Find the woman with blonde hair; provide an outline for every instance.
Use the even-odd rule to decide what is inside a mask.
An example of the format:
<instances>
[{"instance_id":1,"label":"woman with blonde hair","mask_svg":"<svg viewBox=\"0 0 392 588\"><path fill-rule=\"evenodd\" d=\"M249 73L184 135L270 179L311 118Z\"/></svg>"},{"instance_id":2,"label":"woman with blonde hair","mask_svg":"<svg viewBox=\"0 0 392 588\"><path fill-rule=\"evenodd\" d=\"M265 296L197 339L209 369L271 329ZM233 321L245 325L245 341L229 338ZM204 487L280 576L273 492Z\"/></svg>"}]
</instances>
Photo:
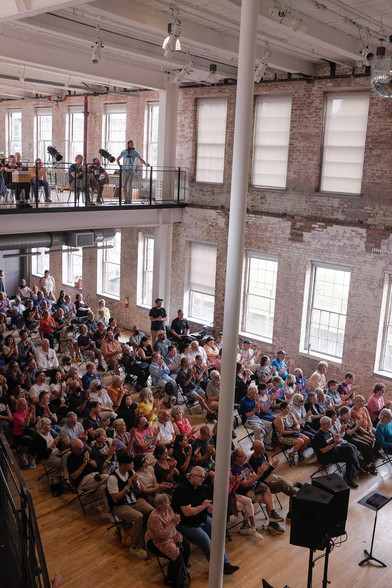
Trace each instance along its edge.
<instances>
[{"instance_id":1,"label":"woman with blonde hair","mask_svg":"<svg viewBox=\"0 0 392 588\"><path fill-rule=\"evenodd\" d=\"M60 453L60 451L57 446L60 439L60 434L54 437L51 431L52 423L49 418L44 417L39 419L36 426L35 449L37 457L45 466L56 469L59 469L63 467L63 462Z\"/></svg>"},{"instance_id":2,"label":"woman with blonde hair","mask_svg":"<svg viewBox=\"0 0 392 588\"><path fill-rule=\"evenodd\" d=\"M164 398L157 399L156 397L154 400L153 394L150 388L146 387L140 391L139 398L138 413L146 417L149 422L155 423L157 420L157 414L164 399Z\"/></svg>"}]
</instances>

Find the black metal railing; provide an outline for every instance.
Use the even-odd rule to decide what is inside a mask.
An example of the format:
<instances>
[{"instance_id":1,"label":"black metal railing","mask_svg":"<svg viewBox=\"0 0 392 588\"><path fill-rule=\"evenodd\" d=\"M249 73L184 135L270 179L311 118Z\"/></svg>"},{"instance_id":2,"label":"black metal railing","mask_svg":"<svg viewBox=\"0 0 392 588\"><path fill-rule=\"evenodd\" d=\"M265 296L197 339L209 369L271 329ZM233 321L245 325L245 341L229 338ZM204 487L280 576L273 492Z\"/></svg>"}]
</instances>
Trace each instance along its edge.
<instances>
[{"instance_id":1,"label":"black metal railing","mask_svg":"<svg viewBox=\"0 0 392 588\"><path fill-rule=\"evenodd\" d=\"M77 168L77 177L76 182L69 172L71 164L64 162L43 166L46 171L42 172L38 164L32 167L15 170L4 197L0 197L0 203L9 207L26 208L68 207L75 208L100 204L104 206L119 207L133 205L178 205L185 202L187 191L187 174L185 169L177 167L162 167L156 166L137 168L134 172L130 173L112 165L102 166L104 170L103 177L95 182L91 182L90 163Z\"/></svg>"},{"instance_id":2,"label":"black metal railing","mask_svg":"<svg viewBox=\"0 0 392 588\"><path fill-rule=\"evenodd\" d=\"M4 588L19 586L26 588L50 588L51 584L49 580L41 541L31 496L16 461L0 426L0 537L2 548L0 552L0 564L1 576L0 585Z\"/></svg>"}]
</instances>

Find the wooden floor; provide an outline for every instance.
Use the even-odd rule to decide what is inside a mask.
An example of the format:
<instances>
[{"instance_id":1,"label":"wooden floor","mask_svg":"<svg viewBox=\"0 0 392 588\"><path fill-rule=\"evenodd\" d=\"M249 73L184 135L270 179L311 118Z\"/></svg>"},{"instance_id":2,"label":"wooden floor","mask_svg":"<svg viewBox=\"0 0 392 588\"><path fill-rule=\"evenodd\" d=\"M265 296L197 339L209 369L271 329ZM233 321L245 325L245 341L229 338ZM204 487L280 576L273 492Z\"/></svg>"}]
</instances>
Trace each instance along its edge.
<instances>
[{"instance_id":1,"label":"wooden floor","mask_svg":"<svg viewBox=\"0 0 392 588\"><path fill-rule=\"evenodd\" d=\"M84 517L77 502L70 504L74 495L68 492L57 498L52 497L48 489L46 478L38 479L43 469L39 465L36 470L24 470L23 474L31 491L38 520L48 568L51 578L57 570L63 578L63 588L151 588L163 585L162 577L155 559L145 562L139 560L120 547L120 542L114 529L106 530L110 523L97 503L87 507L87 516ZM335 588L361 588L371 586L377 588L390 588L392 581L392 501L379 512L373 555L387 564L387 569L367 564L363 567L358 566L365 548L370 549L374 517L374 512L356 503L366 494L375 489L386 494L392 494L392 469L382 465L377 476L368 475L359 479L359 489L350 491L350 504L346 528L348 535L347 541L333 549L330 558L328 579ZM230 561L240 566L240 570L233 575L224 577L224 585L234 587L260 588L264 577L274 588L283 588L286 584L292 588L306 588L309 550L289 543L289 523L281 523L287 530L283 536L272 536L265 532L263 540L239 535L237 526L231 533L234 541L225 543ZM314 456L299 465L291 468L285 462L281 461L277 472L293 481L308 482L310 475L316 469ZM208 584L208 564L199 549L191 555L191 585L195 588L205 588ZM321 587L324 560L320 559L315 565L313 579L313 588ZM281 495L283 516L287 513L288 497ZM191 420L195 423L202 423L202 415L196 410ZM265 521L260 512L255 519L260 525ZM247 450L250 445L242 441L243 448Z\"/></svg>"}]
</instances>

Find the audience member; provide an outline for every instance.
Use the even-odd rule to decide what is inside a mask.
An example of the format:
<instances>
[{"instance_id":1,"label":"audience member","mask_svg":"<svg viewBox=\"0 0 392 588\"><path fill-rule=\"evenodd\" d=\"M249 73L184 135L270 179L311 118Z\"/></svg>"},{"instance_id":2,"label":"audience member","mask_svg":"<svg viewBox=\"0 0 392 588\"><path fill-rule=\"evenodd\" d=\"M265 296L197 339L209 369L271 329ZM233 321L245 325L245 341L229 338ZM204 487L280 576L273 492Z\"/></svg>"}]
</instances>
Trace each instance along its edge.
<instances>
[{"instance_id":1,"label":"audience member","mask_svg":"<svg viewBox=\"0 0 392 588\"><path fill-rule=\"evenodd\" d=\"M173 510L181 516L179 527L179 531L192 543L199 546L208 562L210 558L211 532L211 523L212 503L209 497L209 489L203 484L205 477L205 472L203 468L199 466L194 466L189 473L188 478L182 481L180 485L175 488L172 501ZM228 559L226 553L224 553L224 574L232 574L240 568L231 564Z\"/></svg>"}]
</instances>

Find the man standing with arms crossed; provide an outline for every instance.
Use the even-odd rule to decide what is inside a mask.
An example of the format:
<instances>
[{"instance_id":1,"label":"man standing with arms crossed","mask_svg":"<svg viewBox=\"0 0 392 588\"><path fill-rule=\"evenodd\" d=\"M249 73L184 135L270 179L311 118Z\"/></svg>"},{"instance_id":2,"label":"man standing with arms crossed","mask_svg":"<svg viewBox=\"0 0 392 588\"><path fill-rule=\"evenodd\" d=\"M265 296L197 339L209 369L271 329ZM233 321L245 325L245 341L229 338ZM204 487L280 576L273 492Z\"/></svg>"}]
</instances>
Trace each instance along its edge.
<instances>
[{"instance_id":1,"label":"man standing with arms crossed","mask_svg":"<svg viewBox=\"0 0 392 588\"><path fill-rule=\"evenodd\" d=\"M151 332L152 346L153 346L157 337L157 333L161 330L165 331L165 324L164 324L167 319L167 314L166 310L162 306L163 299L157 298L155 301L155 307L151 308L149 313L149 317L151 322Z\"/></svg>"}]
</instances>

